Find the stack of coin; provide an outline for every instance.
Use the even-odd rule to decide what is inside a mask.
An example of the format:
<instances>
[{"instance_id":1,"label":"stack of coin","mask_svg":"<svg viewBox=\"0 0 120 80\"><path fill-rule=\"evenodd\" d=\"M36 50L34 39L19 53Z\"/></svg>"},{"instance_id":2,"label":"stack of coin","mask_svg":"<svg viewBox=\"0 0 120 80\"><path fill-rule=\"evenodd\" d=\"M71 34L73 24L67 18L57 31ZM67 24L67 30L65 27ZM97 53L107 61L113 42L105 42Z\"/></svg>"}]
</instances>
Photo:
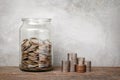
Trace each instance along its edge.
<instances>
[{"instance_id":1,"label":"stack of coin","mask_svg":"<svg viewBox=\"0 0 120 80\"><path fill-rule=\"evenodd\" d=\"M66 61L62 61L62 72L69 72L70 68L69 70L70 66L70 62L68 60Z\"/></svg>"},{"instance_id":2,"label":"stack of coin","mask_svg":"<svg viewBox=\"0 0 120 80\"><path fill-rule=\"evenodd\" d=\"M86 65L77 65L76 68L76 72L82 73L86 72Z\"/></svg>"},{"instance_id":3,"label":"stack of coin","mask_svg":"<svg viewBox=\"0 0 120 80\"><path fill-rule=\"evenodd\" d=\"M86 72L91 72L91 61L86 61Z\"/></svg>"},{"instance_id":4,"label":"stack of coin","mask_svg":"<svg viewBox=\"0 0 120 80\"><path fill-rule=\"evenodd\" d=\"M85 58L84 57L80 57L79 59L78 57L78 64L76 66L76 72L82 73L86 72L86 71Z\"/></svg>"},{"instance_id":5,"label":"stack of coin","mask_svg":"<svg viewBox=\"0 0 120 80\"><path fill-rule=\"evenodd\" d=\"M77 54L75 53L76 54L72 53L68 53L68 61L70 61L70 72L75 72L76 71L76 67L75 69L77 62Z\"/></svg>"}]
</instances>

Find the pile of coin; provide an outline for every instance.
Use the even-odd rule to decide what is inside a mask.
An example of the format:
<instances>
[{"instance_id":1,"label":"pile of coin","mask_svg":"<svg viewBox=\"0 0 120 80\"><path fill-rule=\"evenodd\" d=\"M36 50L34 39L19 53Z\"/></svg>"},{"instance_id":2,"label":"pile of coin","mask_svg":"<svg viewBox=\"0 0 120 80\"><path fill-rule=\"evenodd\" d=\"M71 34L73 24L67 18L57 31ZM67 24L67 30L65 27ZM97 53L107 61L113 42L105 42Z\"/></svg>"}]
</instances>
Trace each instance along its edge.
<instances>
[{"instance_id":1,"label":"pile of coin","mask_svg":"<svg viewBox=\"0 0 120 80\"><path fill-rule=\"evenodd\" d=\"M32 70L36 70L40 69L40 70L44 69L42 70L49 68L51 65L51 42L49 40L45 40L43 41L33 37L29 39L24 39L21 44L22 59L21 62L21 68L26 70L27 69Z\"/></svg>"}]
</instances>

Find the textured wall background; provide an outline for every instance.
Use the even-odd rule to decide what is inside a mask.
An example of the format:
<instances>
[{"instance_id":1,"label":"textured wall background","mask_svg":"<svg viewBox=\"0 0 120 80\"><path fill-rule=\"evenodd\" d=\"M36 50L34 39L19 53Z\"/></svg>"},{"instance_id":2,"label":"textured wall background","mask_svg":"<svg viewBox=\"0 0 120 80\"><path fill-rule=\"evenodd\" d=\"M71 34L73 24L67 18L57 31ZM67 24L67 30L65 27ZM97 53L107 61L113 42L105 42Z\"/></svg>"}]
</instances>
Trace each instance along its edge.
<instances>
[{"instance_id":1,"label":"textured wall background","mask_svg":"<svg viewBox=\"0 0 120 80\"><path fill-rule=\"evenodd\" d=\"M9 66L18 65L19 59L19 44L18 46L19 40L19 28L22 23L20 18L27 17L33 18L40 17L49 17L53 19L52 22L53 27L51 27L52 29L52 35L54 44L54 63L55 65L59 65L61 61L61 60L66 58L66 53L69 52L77 52L79 56L84 56L88 60L92 60L93 65L96 66L120 66L120 14L120 0L0 0L0 66Z\"/></svg>"}]
</instances>

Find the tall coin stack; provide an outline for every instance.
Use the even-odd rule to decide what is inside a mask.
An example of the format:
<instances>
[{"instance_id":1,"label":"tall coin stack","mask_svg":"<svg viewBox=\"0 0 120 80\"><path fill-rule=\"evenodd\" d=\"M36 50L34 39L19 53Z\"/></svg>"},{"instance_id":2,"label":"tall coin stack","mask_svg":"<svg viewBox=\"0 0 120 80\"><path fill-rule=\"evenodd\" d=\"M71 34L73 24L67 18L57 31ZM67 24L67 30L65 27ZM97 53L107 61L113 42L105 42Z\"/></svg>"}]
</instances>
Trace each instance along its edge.
<instances>
[{"instance_id":1,"label":"tall coin stack","mask_svg":"<svg viewBox=\"0 0 120 80\"><path fill-rule=\"evenodd\" d=\"M75 53L76 54L72 53L68 53L68 61L70 61L70 72L75 72L76 70L76 68L75 68L77 64L77 54Z\"/></svg>"}]
</instances>

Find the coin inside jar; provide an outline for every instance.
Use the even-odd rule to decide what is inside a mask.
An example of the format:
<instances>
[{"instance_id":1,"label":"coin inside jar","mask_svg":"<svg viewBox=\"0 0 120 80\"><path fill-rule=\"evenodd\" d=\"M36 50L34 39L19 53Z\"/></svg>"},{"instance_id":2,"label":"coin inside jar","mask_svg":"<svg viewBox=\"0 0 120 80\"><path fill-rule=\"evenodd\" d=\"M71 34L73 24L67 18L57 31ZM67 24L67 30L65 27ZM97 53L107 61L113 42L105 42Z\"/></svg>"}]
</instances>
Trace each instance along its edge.
<instances>
[{"instance_id":1,"label":"coin inside jar","mask_svg":"<svg viewBox=\"0 0 120 80\"><path fill-rule=\"evenodd\" d=\"M30 43L33 44L37 44L38 45L39 44L39 40L36 38L30 38Z\"/></svg>"},{"instance_id":2,"label":"coin inside jar","mask_svg":"<svg viewBox=\"0 0 120 80\"><path fill-rule=\"evenodd\" d=\"M48 68L51 64L51 53L50 55L51 51L50 53L51 49L51 44L48 40L42 41L44 40L38 40L37 38L33 38L33 37L29 39L24 39L22 43L21 42L22 51L21 49L22 53L22 67L24 68L34 70L32 69L36 70L34 69L39 69L46 68L47 70L47 66Z\"/></svg>"},{"instance_id":3,"label":"coin inside jar","mask_svg":"<svg viewBox=\"0 0 120 80\"><path fill-rule=\"evenodd\" d=\"M23 48L21 48L23 52L24 51L27 50L31 45L28 39L24 39L26 40L23 40L21 47Z\"/></svg>"}]
</instances>

